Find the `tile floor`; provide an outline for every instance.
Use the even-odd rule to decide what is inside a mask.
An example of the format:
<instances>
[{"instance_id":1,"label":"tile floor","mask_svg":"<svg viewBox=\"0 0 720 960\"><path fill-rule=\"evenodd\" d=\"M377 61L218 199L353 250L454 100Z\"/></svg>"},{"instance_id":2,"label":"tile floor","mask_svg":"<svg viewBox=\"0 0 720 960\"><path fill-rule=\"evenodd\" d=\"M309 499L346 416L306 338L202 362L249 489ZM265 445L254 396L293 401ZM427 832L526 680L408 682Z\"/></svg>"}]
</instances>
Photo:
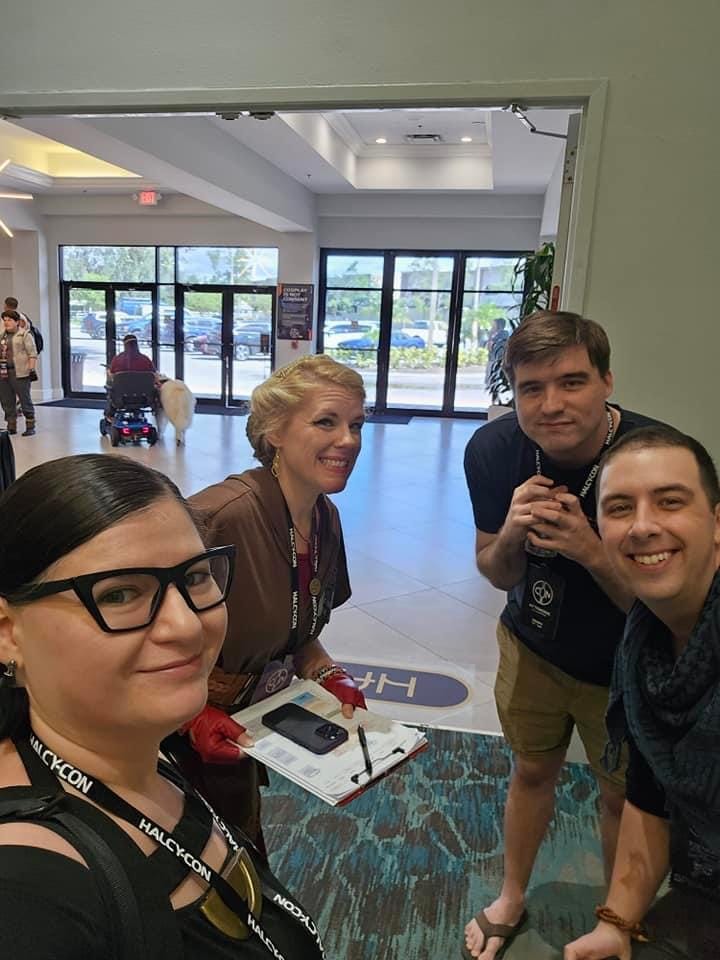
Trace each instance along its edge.
<instances>
[{"instance_id":1,"label":"tile floor","mask_svg":"<svg viewBox=\"0 0 720 960\"><path fill-rule=\"evenodd\" d=\"M337 659L444 673L464 681L470 691L468 701L452 709L374 702L374 708L401 720L486 732L500 732L492 693L497 661L495 623L505 598L477 572L474 562L474 525L463 472L463 449L480 422L416 418L407 425L369 424L365 426L363 451L346 490L335 498L341 512L353 590L352 600L334 613L322 639ZM175 447L172 430L154 447L125 447L116 452L98 433L98 410L38 407L38 434L32 438L14 437L18 475L39 462L70 453L121 452L168 473L186 495L254 464L245 433L246 418L197 415L184 448ZM583 756L573 748L572 759Z\"/></svg>"}]
</instances>

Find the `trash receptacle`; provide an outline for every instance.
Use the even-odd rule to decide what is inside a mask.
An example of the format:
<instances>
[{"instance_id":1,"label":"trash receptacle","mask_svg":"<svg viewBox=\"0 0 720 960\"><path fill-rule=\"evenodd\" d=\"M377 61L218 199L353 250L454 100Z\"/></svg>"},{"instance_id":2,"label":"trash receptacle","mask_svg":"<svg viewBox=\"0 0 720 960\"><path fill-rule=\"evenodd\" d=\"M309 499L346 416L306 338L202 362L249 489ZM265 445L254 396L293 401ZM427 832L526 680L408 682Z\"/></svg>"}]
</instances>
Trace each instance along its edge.
<instances>
[{"instance_id":1,"label":"trash receptacle","mask_svg":"<svg viewBox=\"0 0 720 960\"><path fill-rule=\"evenodd\" d=\"M85 351L71 352L70 375L70 383L71 391L80 393L83 389Z\"/></svg>"}]
</instances>

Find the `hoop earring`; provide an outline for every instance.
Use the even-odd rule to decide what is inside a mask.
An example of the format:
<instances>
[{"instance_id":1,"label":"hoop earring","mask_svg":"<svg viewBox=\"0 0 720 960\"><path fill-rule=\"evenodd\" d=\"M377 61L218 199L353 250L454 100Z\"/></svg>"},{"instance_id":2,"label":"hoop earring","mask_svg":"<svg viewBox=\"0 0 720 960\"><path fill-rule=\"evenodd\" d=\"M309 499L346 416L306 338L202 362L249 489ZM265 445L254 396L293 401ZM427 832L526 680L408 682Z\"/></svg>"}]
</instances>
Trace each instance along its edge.
<instances>
[{"instance_id":1,"label":"hoop earring","mask_svg":"<svg viewBox=\"0 0 720 960\"><path fill-rule=\"evenodd\" d=\"M10 660L6 666L4 671L0 677L0 687L14 687L16 684L16 661Z\"/></svg>"},{"instance_id":2,"label":"hoop earring","mask_svg":"<svg viewBox=\"0 0 720 960\"><path fill-rule=\"evenodd\" d=\"M274 455L271 466L271 473L274 478L278 479L279 475L280 453L279 449L276 449Z\"/></svg>"}]
</instances>

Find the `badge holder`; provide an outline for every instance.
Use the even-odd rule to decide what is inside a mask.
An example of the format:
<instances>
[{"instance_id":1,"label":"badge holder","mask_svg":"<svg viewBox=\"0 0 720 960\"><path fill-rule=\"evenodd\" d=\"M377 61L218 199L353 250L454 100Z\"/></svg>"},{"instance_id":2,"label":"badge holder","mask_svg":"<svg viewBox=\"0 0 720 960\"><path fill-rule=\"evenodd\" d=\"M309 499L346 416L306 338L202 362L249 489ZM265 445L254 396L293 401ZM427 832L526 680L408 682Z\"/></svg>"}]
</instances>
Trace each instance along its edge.
<instances>
[{"instance_id":1,"label":"badge holder","mask_svg":"<svg viewBox=\"0 0 720 960\"><path fill-rule=\"evenodd\" d=\"M293 656L288 654L282 659L274 659L266 665L254 689L249 703L254 704L286 688L292 681L295 675L294 661Z\"/></svg>"},{"instance_id":2,"label":"badge holder","mask_svg":"<svg viewBox=\"0 0 720 960\"><path fill-rule=\"evenodd\" d=\"M552 641L556 634L564 595L565 579L540 558L528 557L525 591L522 606L522 619L525 625L533 630L538 637L547 641Z\"/></svg>"}]
</instances>

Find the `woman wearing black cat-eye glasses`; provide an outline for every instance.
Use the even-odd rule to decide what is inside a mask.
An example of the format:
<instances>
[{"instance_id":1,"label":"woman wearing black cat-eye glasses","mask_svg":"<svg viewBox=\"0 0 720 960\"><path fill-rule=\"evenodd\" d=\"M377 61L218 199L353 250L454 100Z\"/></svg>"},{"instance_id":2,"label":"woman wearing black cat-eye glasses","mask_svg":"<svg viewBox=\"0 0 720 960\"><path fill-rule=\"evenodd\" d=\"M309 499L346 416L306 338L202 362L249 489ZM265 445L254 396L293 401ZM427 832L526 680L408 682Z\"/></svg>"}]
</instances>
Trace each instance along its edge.
<instances>
[{"instance_id":1,"label":"woman wearing black cat-eye glasses","mask_svg":"<svg viewBox=\"0 0 720 960\"><path fill-rule=\"evenodd\" d=\"M90 455L49 462L26 473L0 497L3 530L0 542L0 944L0 956L96 960L113 956L158 960L180 956L218 960L280 956L289 960L319 960L323 951L313 922L279 885L244 834L219 819L160 754L162 740L200 713L207 698L207 680L222 645L227 623L225 600L232 576L233 546L206 549L183 498L168 478L126 458Z\"/></svg>"}]
</instances>

